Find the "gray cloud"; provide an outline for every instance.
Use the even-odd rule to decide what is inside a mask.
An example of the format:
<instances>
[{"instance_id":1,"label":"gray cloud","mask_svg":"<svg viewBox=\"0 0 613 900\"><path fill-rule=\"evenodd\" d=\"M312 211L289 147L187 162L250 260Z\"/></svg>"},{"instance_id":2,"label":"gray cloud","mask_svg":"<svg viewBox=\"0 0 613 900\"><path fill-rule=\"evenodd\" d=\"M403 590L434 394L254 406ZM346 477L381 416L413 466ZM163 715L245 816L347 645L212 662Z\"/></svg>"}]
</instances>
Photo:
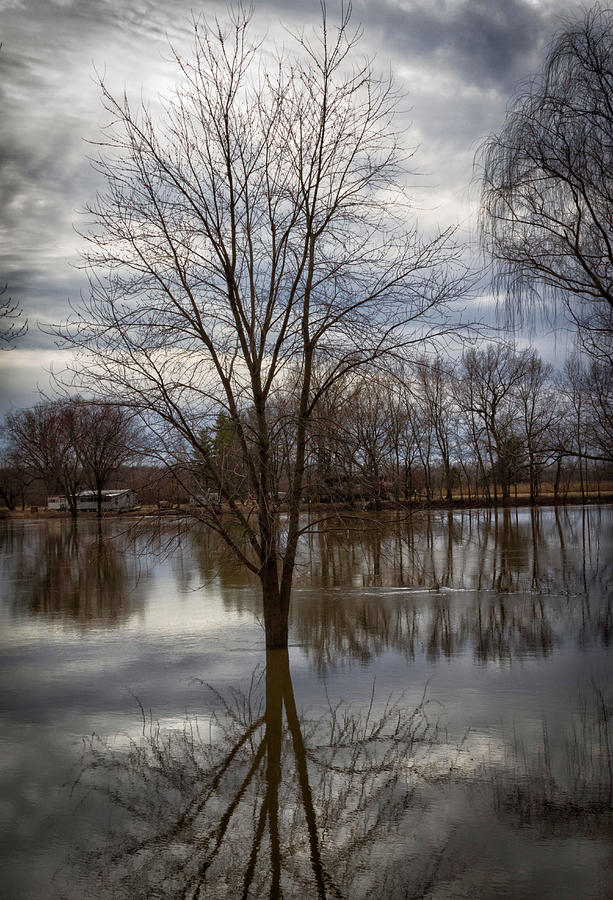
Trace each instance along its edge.
<instances>
[{"instance_id":1,"label":"gray cloud","mask_svg":"<svg viewBox=\"0 0 613 900\"><path fill-rule=\"evenodd\" d=\"M434 71L442 68L461 77L463 81L490 88L494 86L505 91L512 90L516 82L538 66L543 48L564 15L579 5L566 0L428 0L353 0L353 18L364 25L366 42L382 57L393 57L396 62L419 62L428 66ZM305 22L305 7L301 0L290 0L282 4L269 0L255 0L256 11L267 10L272 19L281 16L295 24ZM310 8L310 21L317 21L318 3ZM328 4L329 15L334 16L334 5Z\"/></svg>"},{"instance_id":2,"label":"gray cloud","mask_svg":"<svg viewBox=\"0 0 613 900\"><path fill-rule=\"evenodd\" d=\"M441 67L462 77L465 81L482 86L495 86L509 91L517 80L527 74L526 67L538 64L538 55L555 25L554 11L549 6L538 6L525 0L438 0L434 3L423 0L403 4L385 0L378 4L365 6L365 20L371 28L378 24L385 45L396 53L427 62L433 67Z\"/></svg>"},{"instance_id":3,"label":"gray cloud","mask_svg":"<svg viewBox=\"0 0 613 900\"><path fill-rule=\"evenodd\" d=\"M57 321L67 314L68 298L75 300L86 286L82 272L77 269L79 240L73 225L98 185L86 158L91 150L85 140L96 138L105 119L93 66L106 75L113 91L142 89L149 97L170 83L169 40L184 48L189 43L191 10L224 16L226 3L209 0L199 7L186 0L168 5L156 0L28 0L20 3L0 0L2 27L0 57L0 103L3 111L0 144L0 230L3 235L0 264L0 285L8 284L11 295L22 304L32 326L20 349L50 348L50 339L37 331L34 320ZM364 49L377 55L377 66L397 72L400 89L406 89L414 127L407 140L419 146L414 165L427 176L416 180L417 203L425 209L424 220L467 220L472 216L469 189L473 154L479 137L500 126L506 102L515 83L538 67L543 48L567 2L515 0L406 0L355 0L353 20L364 23ZM267 32L267 41L284 41L281 19L293 29L318 21L320 5L315 1L306 9L299 1L255 0L256 27ZM0 402L4 407L20 373L7 375L6 361L3 367L7 389ZM31 364L22 378L32 381ZM18 370L19 353L11 356Z\"/></svg>"}]
</instances>

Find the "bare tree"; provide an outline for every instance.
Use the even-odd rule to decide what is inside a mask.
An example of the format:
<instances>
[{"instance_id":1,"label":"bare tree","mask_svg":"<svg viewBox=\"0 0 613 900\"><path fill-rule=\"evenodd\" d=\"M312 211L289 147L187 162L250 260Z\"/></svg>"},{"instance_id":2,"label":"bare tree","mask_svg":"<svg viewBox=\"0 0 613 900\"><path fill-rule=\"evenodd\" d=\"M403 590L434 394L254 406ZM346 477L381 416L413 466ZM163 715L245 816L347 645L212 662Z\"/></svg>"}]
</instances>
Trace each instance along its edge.
<instances>
[{"instance_id":1,"label":"bare tree","mask_svg":"<svg viewBox=\"0 0 613 900\"><path fill-rule=\"evenodd\" d=\"M585 458L589 451L587 445L587 417L584 386L585 382L585 368L582 360L577 353L566 360L563 372L559 382L560 389L565 402L565 412L566 428L562 430L560 436L563 442L563 448L565 455L576 458L578 464L580 485L582 500L585 500L586 485L585 480Z\"/></svg>"},{"instance_id":2,"label":"bare tree","mask_svg":"<svg viewBox=\"0 0 613 900\"><path fill-rule=\"evenodd\" d=\"M339 380L322 395L312 416L309 429L307 480L307 498L330 502L345 501L353 504L359 492L358 475L359 468L356 459L356 449L353 431L355 405L354 394L349 377ZM318 382L319 377L317 369L314 374L314 383Z\"/></svg>"},{"instance_id":3,"label":"bare tree","mask_svg":"<svg viewBox=\"0 0 613 900\"><path fill-rule=\"evenodd\" d=\"M566 411L567 429L560 434L561 449L564 455L576 458L578 462L582 494L584 493L584 468L589 460L601 462L613 462L613 385L607 364L594 359L590 363L575 354L566 361L560 388L566 400Z\"/></svg>"},{"instance_id":4,"label":"bare tree","mask_svg":"<svg viewBox=\"0 0 613 900\"><path fill-rule=\"evenodd\" d=\"M34 407L8 414L5 421L9 451L12 457L19 459L21 466L32 477L43 481L48 492L59 490L64 494L73 518L77 515L77 494L83 483L83 469L75 445L75 435L77 424L75 404L70 401L58 400L38 403Z\"/></svg>"},{"instance_id":5,"label":"bare tree","mask_svg":"<svg viewBox=\"0 0 613 900\"><path fill-rule=\"evenodd\" d=\"M137 435L130 416L123 407L109 403L95 404L77 398L71 402L75 412L72 420L74 428L73 435L74 451L82 466L84 483L97 494L97 511L100 518L102 507L102 492L114 474L134 456Z\"/></svg>"},{"instance_id":6,"label":"bare tree","mask_svg":"<svg viewBox=\"0 0 613 900\"><path fill-rule=\"evenodd\" d=\"M5 452L0 455L0 498L9 510L17 509L17 503L20 502L22 510L25 509L27 489L34 479L28 474L19 460L15 455Z\"/></svg>"},{"instance_id":7,"label":"bare tree","mask_svg":"<svg viewBox=\"0 0 613 900\"><path fill-rule=\"evenodd\" d=\"M596 5L577 22L569 22L553 39L541 73L524 87L510 106L502 131L487 138L480 151L483 168L482 197L482 231L484 244L497 266L497 286L518 310L534 299L562 301L577 326L585 347L593 353L611 356L613 336L613 179L610 150L613 144L613 11Z\"/></svg>"},{"instance_id":8,"label":"bare tree","mask_svg":"<svg viewBox=\"0 0 613 900\"><path fill-rule=\"evenodd\" d=\"M589 435L591 442L593 458L602 461L613 462L613 387L612 370L608 364L600 360L592 360L587 369L584 385L584 390L589 411Z\"/></svg>"},{"instance_id":9,"label":"bare tree","mask_svg":"<svg viewBox=\"0 0 613 900\"><path fill-rule=\"evenodd\" d=\"M382 498L385 494L385 476L392 450L391 438L390 415L391 410L389 401L392 384L380 376L372 376L367 379L361 379L354 389L352 395L353 416L350 430L352 439L354 460L360 475L360 480L365 494L374 500L375 509L380 509Z\"/></svg>"},{"instance_id":10,"label":"bare tree","mask_svg":"<svg viewBox=\"0 0 613 900\"><path fill-rule=\"evenodd\" d=\"M74 320L61 330L67 345L80 352L76 382L139 413L154 434L161 454L186 483L193 484L194 454L218 490L227 512L239 523L241 538L204 494L197 516L221 535L243 564L260 577L268 647L286 646L289 602L298 542L310 423L321 399L339 379L376 359L382 362L412 342L424 342L457 327L447 312L466 284L450 231L422 240L415 226L407 226L404 153L393 123L397 98L391 80L376 76L369 61L355 55L360 30L351 31L349 10L334 27L324 13L318 31L293 37L295 53L282 52L273 66L251 41L249 16L239 7L227 25L196 21L192 58L175 57L182 81L155 123L146 106L134 111L126 97L116 101L102 84L104 100L112 118L96 166L107 186L91 209L90 253L91 291ZM242 455L247 483L246 498L237 498L221 475L205 435L221 411L230 419ZM278 486L274 475L275 440L281 428L291 430L287 518L280 530Z\"/></svg>"},{"instance_id":11,"label":"bare tree","mask_svg":"<svg viewBox=\"0 0 613 900\"><path fill-rule=\"evenodd\" d=\"M471 417L475 431L484 445L484 451L477 449L483 474L487 474L486 461L488 461L493 485L493 500L498 500L497 483L501 483L503 500L509 500L511 479L517 474L518 464L517 455L521 448L517 440L517 407L514 403L515 392L529 366L531 357L530 351L517 351L512 344L491 344L480 350L470 349L464 356L462 362L462 385L457 395L463 408Z\"/></svg>"},{"instance_id":12,"label":"bare tree","mask_svg":"<svg viewBox=\"0 0 613 900\"><path fill-rule=\"evenodd\" d=\"M423 404L414 384L408 383L405 390L407 421L410 440L416 449L415 459L418 459L422 469L427 502L429 503L432 498L432 433L431 424L425 412Z\"/></svg>"},{"instance_id":13,"label":"bare tree","mask_svg":"<svg viewBox=\"0 0 613 900\"><path fill-rule=\"evenodd\" d=\"M9 296L6 300L2 299L6 293L7 287L5 286L0 292L0 350L14 349L16 340L26 333L28 326L27 319L22 319L22 311L18 303L13 301Z\"/></svg>"},{"instance_id":14,"label":"bare tree","mask_svg":"<svg viewBox=\"0 0 613 900\"><path fill-rule=\"evenodd\" d=\"M419 387L419 398L424 418L434 439L442 464L446 500L452 500L452 469L451 452L453 431L457 431L457 422L455 418L452 397L450 372L446 370L440 358L431 363L425 358L421 358L417 366L417 380Z\"/></svg>"},{"instance_id":15,"label":"bare tree","mask_svg":"<svg viewBox=\"0 0 613 900\"><path fill-rule=\"evenodd\" d=\"M555 442L552 437L560 418L560 410L552 380L553 366L544 363L536 351L528 351L525 355L522 376L516 386L515 395L518 408L519 433L523 448L527 456L530 498L533 503L538 495L540 478L544 468L555 459Z\"/></svg>"}]
</instances>

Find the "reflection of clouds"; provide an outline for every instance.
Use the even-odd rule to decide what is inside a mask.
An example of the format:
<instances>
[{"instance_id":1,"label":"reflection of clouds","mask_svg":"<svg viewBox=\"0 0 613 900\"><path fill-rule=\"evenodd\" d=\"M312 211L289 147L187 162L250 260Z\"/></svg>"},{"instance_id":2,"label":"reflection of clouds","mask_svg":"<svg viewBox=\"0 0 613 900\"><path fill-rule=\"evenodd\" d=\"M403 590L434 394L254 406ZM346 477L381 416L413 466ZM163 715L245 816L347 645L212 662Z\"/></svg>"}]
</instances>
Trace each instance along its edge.
<instances>
[{"instance_id":1,"label":"reflection of clouds","mask_svg":"<svg viewBox=\"0 0 613 900\"><path fill-rule=\"evenodd\" d=\"M551 833L571 831L601 836L603 829L611 834L611 811L613 807L613 694L610 683L606 686L593 681L578 698L574 698L558 736L550 734L547 717L543 714L538 739L530 741L515 735L503 766L484 768L492 782L494 806L498 814L520 828L535 824Z\"/></svg>"},{"instance_id":2,"label":"reflection of clouds","mask_svg":"<svg viewBox=\"0 0 613 900\"><path fill-rule=\"evenodd\" d=\"M338 898L456 896L560 896L591 896L604 873L602 856L610 834L611 773L606 764L613 752L610 698L597 690L567 719L564 737L554 745L548 736L546 717L535 723L543 739L526 746L491 732L469 731L458 744L447 741L442 718L436 727L427 701L408 709L401 696L378 710L372 701L357 708L328 700L327 710L317 715L298 712L286 651L268 651L266 672L255 673L245 690L212 695L210 720L190 718L164 729L143 715L141 736L119 742L92 739L85 754L77 793L92 790L111 805L116 828L85 857L89 880L78 870L67 877L81 889L94 877L97 898L179 897ZM594 850L581 844L585 834L594 841ZM551 838L546 848L541 841L543 828ZM556 752L564 765L551 764ZM101 822L109 815L99 808Z\"/></svg>"},{"instance_id":3,"label":"reflection of clouds","mask_svg":"<svg viewBox=\"0 0 613 900\"><path fill-rule=\"evenodd\" d=\"M436 740L436 731L428 722L425 702L412 710L391 701L377 714L374 709L357 712L340 703L317 717L300 714L296 706L287 651L267 651L266 673L255 674L247 691L214 696L213 730L188 717L177 730L163 730L143 717L143 735L122 748L94 738L85 757L82 778L86 791L92 787L110 800L120 824L99 856L97 896L198 898L206 896L251 897L366 897L381 889L386 897L407 896L406 890L437 877L439 869L454 870L434 835L427 842L410 838L424 807L415 800L419 777L406 766L409 758ZM394 885L396 866L410 857L411 865ZM425 845L438 853L421 858L417 850Z\"/></svg>"},{"instance_id":4,"label":"reflection of clouds","mask_svg":"<svg viewBox=\"0 0 613 900\"><path fill-rule=\"evenodd\" d=\"M435 783L443 781L467 779L473 781L477 776L482 776L484 768L497 767L506 764L509 754L508 747L503 738L488 732L469 731L459 743L450 743L440 740L435 743L426 751L419 747L413 758L406 764L410 775L415 775L429 783Z\"/></svg>"}]
</instances>

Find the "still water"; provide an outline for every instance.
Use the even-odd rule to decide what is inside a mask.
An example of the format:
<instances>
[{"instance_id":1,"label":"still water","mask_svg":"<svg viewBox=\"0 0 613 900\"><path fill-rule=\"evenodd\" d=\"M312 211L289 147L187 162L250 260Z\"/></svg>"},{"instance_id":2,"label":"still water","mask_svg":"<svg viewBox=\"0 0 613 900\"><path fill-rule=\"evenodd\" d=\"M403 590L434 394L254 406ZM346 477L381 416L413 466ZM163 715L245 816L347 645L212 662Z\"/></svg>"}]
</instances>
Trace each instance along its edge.
<instances>
[{"instance_id":1,"label":"still water","mask_svg":"<svg viewBox=\"0 0 613 900\"><path fill-rule=\"evenodd\" d=\"M613 897L613 615L613 506L386 515L319 526L303 541L294 592L289 653L265 651L256 584L228 560L212 535L191 532L180 522L132 527L129 522L0 521L1 645L0 759L3 898L300 898Z\"/></svg>"}]
</instances>

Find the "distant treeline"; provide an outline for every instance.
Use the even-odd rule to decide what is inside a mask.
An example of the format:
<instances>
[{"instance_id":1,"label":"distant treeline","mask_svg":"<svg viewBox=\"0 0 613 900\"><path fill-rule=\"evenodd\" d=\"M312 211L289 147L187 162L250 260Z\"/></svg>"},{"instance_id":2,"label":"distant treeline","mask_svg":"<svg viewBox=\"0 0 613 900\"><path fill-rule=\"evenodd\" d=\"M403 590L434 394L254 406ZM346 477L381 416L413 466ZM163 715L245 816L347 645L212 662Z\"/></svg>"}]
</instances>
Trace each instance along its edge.
<instances>
[{"instance_id":1,"label":"distant treeline","mask_svg":"<svg viewBox=\"0 0 613 900\"><path fill-rule=\"evenodd\" d=\"M310 502L380 505L384 503L440 500L496 503L510 500L521 483L536 503L545 483L557 499L565 494L572 482L585 498L588 487L613 477L613 388L605 365L593 359L569 358L561 372L544 362L536 351L501 342L469 350L457 361L425 357L398 365L395 370L340 380L318 405L310 427L304 500ZM6 417L3 467L0 471L0 495L9 509L39 499L42 491L65 494L74 513L76 492L85 489L100 491L118 483L138 489L140 503L208 503L214 495L242 503L250 502L244 456L232 418L223 409L209 415L201 436L206 456L186 446L180 453L175 445L168 456L132 413L119 406L74 398L44 402ZM270 502L282 504L290 481L291 439L296 400L287 389L269 421L272 449ZM241 411L247 434L252 410Z\"/></svg>"},{"instance_id":2,"label":"distant treeline","mask_svg":"<svg viewBox=\"0 0 613 900\"><path fill-rule=\"evenodd\" d=\"M375 506L384 501L479 499L494 503L510 499L518 484L527 484L531 501L537 501L545 480L559 497L573 480L585 496L588 483L608 479L613 469L613 389L605 367L592 359L569 358L562 372L557 372L532 349L519 350L503 341L467 351L459 361L425 357L400 365L395 371L341 380L319 405L310 430L305 499L322 502L366 502ZM225 475L224 492L240 498L247 480L241 463L242 457L230 418L220 413L210 435L211 450ZM292 420L288 400L271 423L276 435L275 487L282 495L289 481L288 461L292 456L284 423ZM203 466L202 481L212 491L215 486L207 483Z\"/></svg>"}]
</instances>

